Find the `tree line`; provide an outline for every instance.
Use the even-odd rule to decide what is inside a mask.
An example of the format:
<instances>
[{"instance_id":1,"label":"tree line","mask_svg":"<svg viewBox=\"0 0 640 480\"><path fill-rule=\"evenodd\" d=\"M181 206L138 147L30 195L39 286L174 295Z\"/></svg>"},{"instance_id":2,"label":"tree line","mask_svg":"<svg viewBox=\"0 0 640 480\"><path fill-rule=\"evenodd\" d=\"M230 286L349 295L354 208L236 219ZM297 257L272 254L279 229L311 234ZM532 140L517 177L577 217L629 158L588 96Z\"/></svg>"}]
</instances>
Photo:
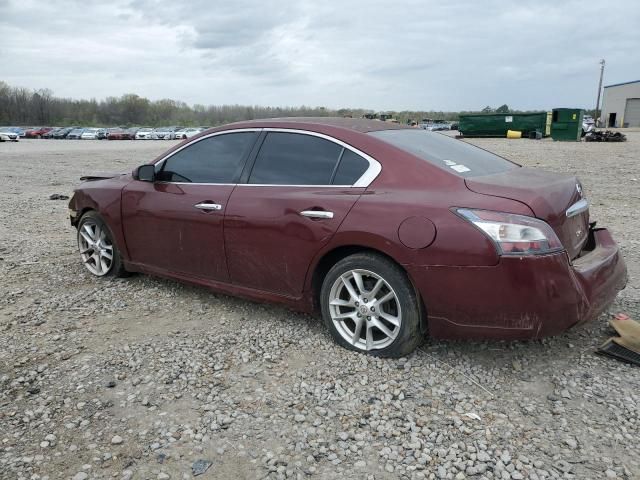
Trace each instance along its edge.
<instances>
[{"instance_id":1,"label":"tree line","mask_svg":"<svg viewBox=\"0 0 640 480\"><path fill-rule=\"evenodd\" d=\"M93 126L149 126L153 127L170 125L193 126L214 126L244 120L296 116L347 116L360 117L372 111L365 109L330 109L323 107L276 107L229 105L189 105L183 102L169 99L151 100L136 94L125 94L119 97L108 97L102 100L90 99L75 99L58 97L49 89L32 89L11 86L0 80L0 125L25 126L65 126L70 125ZM401 123L431 119L457 120L460 113L478 113L473 112L412 111L388 112ZM511 111L504 105L494 110L487 106L483 111Z\"/></svg>"}]
</instances>

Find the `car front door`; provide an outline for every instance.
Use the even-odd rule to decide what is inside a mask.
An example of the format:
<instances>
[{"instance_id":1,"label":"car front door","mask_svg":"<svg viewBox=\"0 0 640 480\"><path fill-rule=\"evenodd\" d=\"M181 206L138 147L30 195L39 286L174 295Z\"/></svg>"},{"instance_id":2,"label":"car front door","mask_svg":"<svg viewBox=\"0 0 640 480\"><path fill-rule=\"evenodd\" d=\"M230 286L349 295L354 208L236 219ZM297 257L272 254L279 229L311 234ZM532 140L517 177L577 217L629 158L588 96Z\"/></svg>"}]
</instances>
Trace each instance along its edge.
<instances>
[{"instance_id":1,"label":"car front door","mask_svg":"<svg viewBox=\"0 0 640 480\"><path fill-rule=\"evenodd\" d=\"M267 132L252 165L248 165L243 180L232 193L226 212L224 229L228 266L232 284L293 297L300 297L309 265L316 254L330 239L364 190L359 180L366 177L365 173L380 167L377 162L334 139L310 132L280 131L275 130Z\"/></svg>"},{"instance_id":2,"label":"car front door","mask_svg":"<svg viewBox=\"0 0 640 480\"><path fill-rule=\"evenodd\" d=\"M229 198L239 177L249 153L259 134L256 130L217 133L200 139L174 152L156 164L156 182L149 182L134 180L124 188L122 198L122 218L126 242L130 261L149 270L213 281L227 282L229 278L224 251L223 220Z\"/></svg>"}]
</instances>

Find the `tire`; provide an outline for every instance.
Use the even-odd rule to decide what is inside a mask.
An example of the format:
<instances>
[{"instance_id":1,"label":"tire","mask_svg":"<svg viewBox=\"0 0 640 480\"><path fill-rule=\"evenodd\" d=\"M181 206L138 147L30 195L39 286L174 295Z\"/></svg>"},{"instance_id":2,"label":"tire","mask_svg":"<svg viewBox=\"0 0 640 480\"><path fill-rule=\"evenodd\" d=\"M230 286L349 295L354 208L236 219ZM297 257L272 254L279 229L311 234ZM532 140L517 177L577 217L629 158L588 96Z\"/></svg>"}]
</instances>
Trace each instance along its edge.
<instances>
[{"instance_id":1,"label":"tire","mask_svg":"<svg viewBox=\"0 0 640 480\"><path fill-rule=\"evenodd\" d=\"M395 263L384 256L373 253L363 252L346 257L335 264L325 276L320 293L320 303L323 319L333 338L341 347L375 356L396 358L407 355L417 348L423 341L423 335L420 328L422 315L421 303L406 273Z\"/></svg>"},{"instance_id":2,"label":"tire","mask_svg":"<svg viewBox=\"0 0 640 480\"><path fill-rule=\"evenodd\" d=\"M89 211L82 216L78 224L77 235L78 246L82 261L84 265L91 274L98 277L122 277L129 276L123 265L120 253L113 239L113 234L109 228L98 213L94 211ZM111 254L111 260L107 257Z\"/></svg>"}]
</instances>

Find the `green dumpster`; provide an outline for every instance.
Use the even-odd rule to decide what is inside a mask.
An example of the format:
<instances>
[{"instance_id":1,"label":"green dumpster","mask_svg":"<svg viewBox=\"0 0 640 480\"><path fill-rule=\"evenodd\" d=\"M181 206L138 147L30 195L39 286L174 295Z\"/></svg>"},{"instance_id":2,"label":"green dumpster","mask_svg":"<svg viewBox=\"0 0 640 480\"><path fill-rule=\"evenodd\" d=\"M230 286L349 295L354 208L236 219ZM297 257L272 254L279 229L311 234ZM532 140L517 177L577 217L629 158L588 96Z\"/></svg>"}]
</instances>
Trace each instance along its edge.
<instances>
[{"instance_id":1,"label":"green dumpster","mask_svg":"<svg viewBox=\"0 0 640 480\"><path fill-rule=\"evenodd\" d=\"M528 137L531 132L540 132L543 136L548 135L548 116L547 112L534 112L532 113L511 113L489 114L472 114L460 115L459 120L459 130L465 137L506 137L508 130L522 131L523 137Z\"/></svg>"},{"instance_id":2,"label":"green dumpster","mask_svg":"<svg viewBox=\"0 0 640 480\"><path fill-rule=\"evenodd\" d=\"M583 109L561 108L552 109L551 136L554 140L561 141L581 141L582 126L584 113Z\"/></svg>"}]
</instances>

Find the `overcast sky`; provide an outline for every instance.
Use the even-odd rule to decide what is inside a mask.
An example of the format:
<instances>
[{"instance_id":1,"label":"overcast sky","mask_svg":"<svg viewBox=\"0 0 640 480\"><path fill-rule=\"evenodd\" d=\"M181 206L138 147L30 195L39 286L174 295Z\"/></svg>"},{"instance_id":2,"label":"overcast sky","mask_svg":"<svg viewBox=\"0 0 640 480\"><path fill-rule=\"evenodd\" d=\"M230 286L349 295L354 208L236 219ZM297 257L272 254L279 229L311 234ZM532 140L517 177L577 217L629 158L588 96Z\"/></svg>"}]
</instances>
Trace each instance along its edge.
<instances>
[{"instance_id":1,"label":"overcast sky","mask_svg":"<svg viewBox=\"0 0 640 480\"><path fill-rule=\"evenodd\" d=\"M640 3L636 0L609 2L560 0L527 2L456 0L419 1L279 0L160 0L54 1L0 0L0 79L14 86L52 89L57 96L98 99L133 92L153 99L170 98L193 104L241 104L283 106L361 107L382 110L471 110L506 103L513 108L532 109L562 106L595 107L600 58L606 58L605 84L640 79Z\"/></svg>"}]
</instances>

